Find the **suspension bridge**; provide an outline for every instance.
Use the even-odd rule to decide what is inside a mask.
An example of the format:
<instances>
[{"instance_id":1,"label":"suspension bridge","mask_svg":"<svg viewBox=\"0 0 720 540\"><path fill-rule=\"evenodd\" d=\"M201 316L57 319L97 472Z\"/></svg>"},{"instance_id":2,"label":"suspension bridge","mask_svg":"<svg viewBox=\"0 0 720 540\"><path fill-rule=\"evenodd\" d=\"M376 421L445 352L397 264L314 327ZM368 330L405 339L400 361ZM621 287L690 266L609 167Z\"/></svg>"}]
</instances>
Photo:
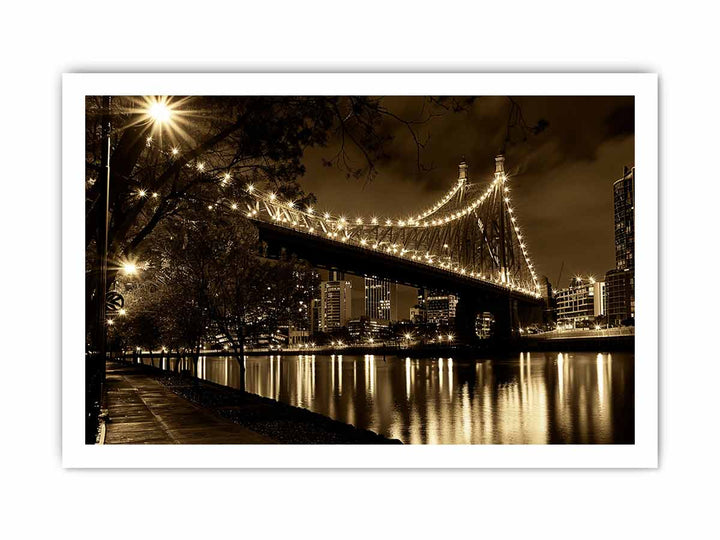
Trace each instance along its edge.
<instances>
[{"instance_id":1,"label":"suspension bridge","mask_svg":"<svg viewBox=\"0 0 720 540\"><path fill-rule=\"evenodd\" d=\"M245 214L257 227L269 258L292 253L316 267L334 269L361 276L376 276L409 286L443 290L458 296L456 326L461 336L473 337L476 316L483 312L491 312L495 320L495 332L498 337L511 338L521 327L541 320L543 304L536 272L511 201L503 155L495 157L495 170L492 180L471 183L466 162L460 163L458 178L442 198L429 207L410 215L388 218L374 216L350 218L297 205L294 201L284 200L274 192L248 186L249 199Z\"/></svg>"}]
</instances>

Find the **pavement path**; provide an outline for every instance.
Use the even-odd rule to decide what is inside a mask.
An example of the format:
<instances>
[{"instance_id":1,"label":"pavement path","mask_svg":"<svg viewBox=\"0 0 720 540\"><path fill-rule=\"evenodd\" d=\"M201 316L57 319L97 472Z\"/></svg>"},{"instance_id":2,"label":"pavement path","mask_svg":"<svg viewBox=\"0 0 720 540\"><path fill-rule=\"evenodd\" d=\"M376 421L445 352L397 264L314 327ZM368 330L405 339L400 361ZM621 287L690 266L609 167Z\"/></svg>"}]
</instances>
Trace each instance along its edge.
<instances>
[{"instance_id":1,"label":"pavement path","mask_svg":"<svg viewBox=\"0 0 720 540\"><path fill-rule=\"evenodd\" d=\"M275 441L223 418L177 395L137 367L127 363L107 362L106 380L107 404L109 420L106 424L105 444L267 444Z\"/></svg>"}]
</instances>

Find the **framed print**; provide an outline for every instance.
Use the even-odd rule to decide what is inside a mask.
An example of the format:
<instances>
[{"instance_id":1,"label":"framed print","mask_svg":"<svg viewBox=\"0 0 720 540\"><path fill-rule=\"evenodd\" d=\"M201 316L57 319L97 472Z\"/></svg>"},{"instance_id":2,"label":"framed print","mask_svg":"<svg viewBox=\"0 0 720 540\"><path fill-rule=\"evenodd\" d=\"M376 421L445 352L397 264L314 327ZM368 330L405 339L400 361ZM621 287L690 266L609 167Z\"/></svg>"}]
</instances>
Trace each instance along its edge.
<instances>
[{"instance_id":1,"label":"framed print","mask_svg":"<svg viewBox=\"0 0 720 540\"><path fill-rule=\"evenodd\" d=\"M425 73L97 74L63 76L63 393L63 460L65 467L361 467L386 468L555 467L657 467L658 412L657 291L657 77L651 74L472 74Z\"/></svg>"}]
</instances>

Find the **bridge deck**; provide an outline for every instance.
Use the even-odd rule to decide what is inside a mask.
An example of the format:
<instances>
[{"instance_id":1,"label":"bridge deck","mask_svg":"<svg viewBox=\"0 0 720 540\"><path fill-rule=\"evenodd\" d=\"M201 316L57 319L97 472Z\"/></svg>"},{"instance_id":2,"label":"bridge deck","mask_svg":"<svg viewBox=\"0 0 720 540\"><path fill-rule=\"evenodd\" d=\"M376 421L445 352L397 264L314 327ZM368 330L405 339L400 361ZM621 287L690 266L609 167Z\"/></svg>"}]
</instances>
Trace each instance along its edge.
<instances>
[{"instance_id":1,"label":"bridge deck","mask_svg":"<svg viewBox=\"0 0 720 540\"><path fill-rule=\"evenodd\" d=\"M270 246L281 247L316 267L337 268L351 274L360 275L378 275L389 279L397 283L413 287L426 287L458 292L463 290L481 292L495 297L512 298L526 303L541 305L543 300L517 290L512 290L489 281L480 280L433 266L362 247L326 238L319 235L309 235L290 228L256 219L251 219L260 232L260 238Z\"/></svg>"}]
</instances>

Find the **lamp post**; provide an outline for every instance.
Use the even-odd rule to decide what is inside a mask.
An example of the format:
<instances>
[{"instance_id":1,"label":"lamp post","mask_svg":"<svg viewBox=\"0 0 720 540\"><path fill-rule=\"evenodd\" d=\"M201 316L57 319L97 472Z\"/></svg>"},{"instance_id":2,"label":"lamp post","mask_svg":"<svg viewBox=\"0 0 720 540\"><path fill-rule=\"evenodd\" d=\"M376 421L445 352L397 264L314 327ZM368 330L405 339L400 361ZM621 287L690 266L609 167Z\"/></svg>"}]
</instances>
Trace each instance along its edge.
<instances>
[{"instance_id":1,"label":"lamp post","mask_svg":"<svg viewBox=\"0 0 720 540\"><path fill-rule=\"evenodd\" d=\"M110 213L109 204L111 169L111 137L112 131L111 112L112 97L106 95L103 99L104 115L102 128L103 150L103 161L105 168L104 211L102 229L102 257L100 263L100 281L97 299L96 339L95 344L99 350L90 355L86 364L86 444L94 444L99 417L106 371L107 351L107 328L113 323L107 319L106 298L108 283L108 244ZM151 125L160 126L171 121L172 111L165 99L153 99L148 102L145 112ZM125 265L125 273L135 273L135 267L129 268Z\"/></svg>"}]
</instances>

